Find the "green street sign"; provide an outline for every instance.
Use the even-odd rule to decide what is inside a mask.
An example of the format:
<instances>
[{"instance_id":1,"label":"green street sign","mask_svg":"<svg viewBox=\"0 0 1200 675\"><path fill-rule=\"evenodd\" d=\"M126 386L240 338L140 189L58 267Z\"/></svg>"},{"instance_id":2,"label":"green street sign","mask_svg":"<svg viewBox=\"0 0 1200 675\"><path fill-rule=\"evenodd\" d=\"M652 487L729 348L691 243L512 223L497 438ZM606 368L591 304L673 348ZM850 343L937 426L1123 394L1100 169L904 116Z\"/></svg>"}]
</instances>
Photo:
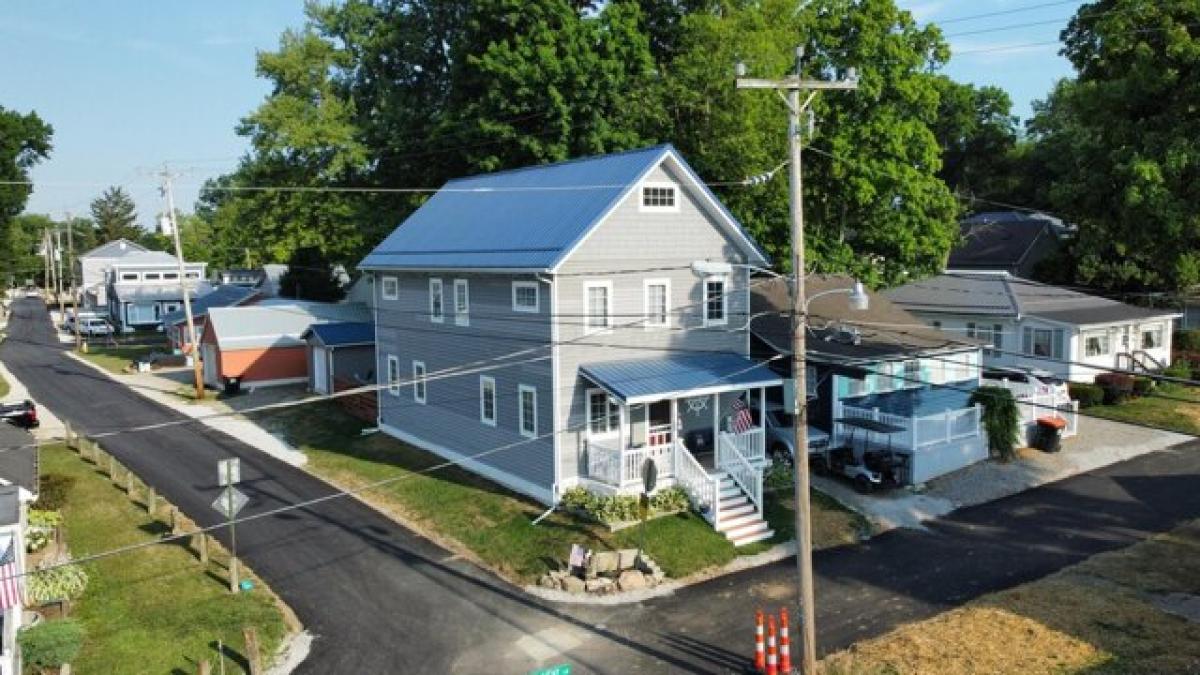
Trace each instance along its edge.
<instances>
[{"instance_id":1,"label":"green street sign","mask_svg":"<svg viewBox=\"0 0 1200 675\"><path fill-rule=\"evenodd\" d=\"M570 675L571 671L571 664L561 664L554 666L537 670L531 672L530 675Z\"/></svg>"}]
</instances>

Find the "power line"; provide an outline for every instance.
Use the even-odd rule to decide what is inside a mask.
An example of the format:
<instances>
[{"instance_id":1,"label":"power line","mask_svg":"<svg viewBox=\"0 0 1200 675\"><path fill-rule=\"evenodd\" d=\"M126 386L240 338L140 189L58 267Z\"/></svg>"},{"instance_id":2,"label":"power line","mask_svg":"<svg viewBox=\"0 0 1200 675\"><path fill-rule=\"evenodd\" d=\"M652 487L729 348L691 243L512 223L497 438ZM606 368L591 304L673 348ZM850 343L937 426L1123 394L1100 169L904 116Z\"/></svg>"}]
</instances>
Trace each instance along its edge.
<instances>
[{"instance_id":1,"label":"power line","mask_svg":"<svg viewBox=\"0 0 1200 675\"><path fill-rule=\"evenodd\" d=\"M999 16L1008 15L1041 9L1051 7L1055 7L1070 4L1078 4L1083 0L1059 0L1054 2L1049 2L1009 9L964 16L929 22L932 24L943 25Z\"/></svg>"},{"instance_id":2,"label":"power line","mask_svg":"<svg viewBox=\"0 0 1200 675\"><path fill-rule=\"evenodd\" d=\"M1061 44L1059 40L1036 42L957 51L951 55L964 55L982 53L1009 51L1042 46ZM1200 27L1200 22L1196 23L1179 23L1168 26L1122 31L1106 34L1106 38L1121 36L1160 32L1180 28L1193 28Z\"/></svg>"}]
</instances>

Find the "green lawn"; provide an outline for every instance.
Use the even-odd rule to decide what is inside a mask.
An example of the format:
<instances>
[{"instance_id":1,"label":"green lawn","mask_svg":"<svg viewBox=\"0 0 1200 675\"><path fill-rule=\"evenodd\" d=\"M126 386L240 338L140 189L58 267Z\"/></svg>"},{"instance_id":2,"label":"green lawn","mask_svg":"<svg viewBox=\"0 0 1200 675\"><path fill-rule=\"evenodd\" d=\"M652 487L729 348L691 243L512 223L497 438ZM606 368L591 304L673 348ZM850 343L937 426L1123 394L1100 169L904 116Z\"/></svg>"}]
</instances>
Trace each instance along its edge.
<instances>
[{"instance_id":1,"label":"green lawn","mask_svg":"<svg viewBox=\"0 0 1200 675\"><path fill-rule=\"evenodd\" d=\"M358 433L364 425L342 412L335 404L329 403L272 412L258 416L259 423L280 434L309 457L307 469L342 488L352 488L395 476L409 477L363 493L361 497L434 539L468 554L515 582L529 583L567 555L573 542L598 550L638 546L639 533L636 527L612 533L603 525L557 512L535 526L530 522L544 511L544 507L455 466L424 474L416 473L444 460L380 433L364 437ZM767 516L779 533L776 540L736 549L698 515L686 513L654 519L646 527L646 549L669 576L678 578L732 560L739 555L756 553L792 536L790 505L773 495L768 499ZM819 547L854 542L861 524L858 518L826 499L814 500L814 540Z\"/></svg>"},{"instance_id":2,"label":"green lawn","mask_svg":"<svg viewBox=\"0 0 1200 675\"><path fill-rule=\"evenodd\" d=\"M4 377L0 374L0 400L8 396L11 388L10 385Z\"/></svg>"},{"instance_id":3,"label":"green lawn","mask_svg":"<svg viewBox=\"0 0 1200 675\"><path fill-rule=\"evenodd\" d=\"M162 346L146 345L123 345L118 347L89 345L87 354L79 354L84 358L98 365L111 372L120 374L133 361L139 357L150 353L156 350L162 351Z\"/></svg>"},{"instance_id":4,"label":"green lawn","mask_svg":"<svg viewBox=\"0 0 1200 675\"><path fill-rule=\"evenodd\" d=\"M1170 383L1160 383L1150 395L1134 399L1118 405L1104 405L1087 408L1084 414L1125 422L1150 426L1192 435L1200 435L1200 388Z\"/></svg>"},{"instance_id":5,"label":"green lawn","mask_svg":"<svg viewBox=\"0 0 1200 675\"><path fill-rule=\"evenodd\" d=\"M243 626L257 626L266 661L289 630L283 614L270 593L260 587L231 597L224 579L225 556L214 552L212 571L206 572L191 552L179 544L164 544L90 562L85 567L90 579L85 595L74 605L73 614L84 626L88 634L82 651L73 666L80 673L194 673L199 659L210 659L214 673L220 672L215 642L222 639L230 656L225 672L245 672L241 659ZM41 448L42 474L61 473L75 478L63 509L68 545L75 558L160 537L168 527L149 517L141 506L133 503L92 465L60 445Z\"/></svg>"}]
</instances>

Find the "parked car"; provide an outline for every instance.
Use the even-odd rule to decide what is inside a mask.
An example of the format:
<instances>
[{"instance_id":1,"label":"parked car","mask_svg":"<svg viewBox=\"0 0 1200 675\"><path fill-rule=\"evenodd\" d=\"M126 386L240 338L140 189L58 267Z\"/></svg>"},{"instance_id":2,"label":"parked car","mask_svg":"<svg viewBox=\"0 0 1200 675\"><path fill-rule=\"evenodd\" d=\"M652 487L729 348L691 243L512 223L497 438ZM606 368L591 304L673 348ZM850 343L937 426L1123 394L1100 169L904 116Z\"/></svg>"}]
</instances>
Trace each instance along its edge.
<instances>
[{"instance_id":1,"label":"parked car","mask_svg":"<svg viewBox=\"0 0 1200 675\"><path fill-rule=\"evenodd\" d=\"M89 318L81 318L81 323L80 332L90 337L111 335L115 332L113 328L106 319L99 317L93 317Z\"/></svg>"},{"instance_id":2,"label":"parked car","mask_svg":"<svg viewBox=\"0 0 1200 675\"><path fill-rule=\"evenodd\" d=\"M81 322L81 326L86 324L87 319L99 318L103 318L99 313L91 311L79 311L78 318ZM68 312L64 321L64 329L69 332L74 331L76 318L76 313L72 312Z\"/></svg>"},{"instance_id":3,"label":"parked car","mask_svg":"<svg viewBox=\"0 0 1200 675\"><path fill-rule=\"evenodd\" d=\"M1055 403L1069 402L1068 386L1064 379L1042 369L1013 367L994 367L984 369L982 376L985 384L1004 387L1010 390L1016 398L1025 398L1052 395Z\"/></svg>"},{"instance_id":4,"label":"parked car","mask_svg":"<svg viewBox=\"0 0 1200 675\"><path fill-rule=\"evenodd\" d=\"M28 429L38 427L40 423L38 418L36 404L31 400L26 399L25 401L14 403L4 403L0 404L0 417L9 423L19 427Z\"/></svg>"},{"instance_id":5,"label":"parked car","mask_svg":"<svg viewBox=\"0 0 1200 675\"><path fill-rule=\"evenodd\" d=\"M792 463L795 457L794 446L794 419L791 411L785 409L783 405L767 403L765 427L765 442L769 456L776 462ZM815 427L808 425L808 450L810 454L822 451L829 445L830 439L827 433ZM757 422L758 410L752 410Z\"/></svg>"},{"instance_id":6,"label":"parked car","mask_svg":"<svg viewBox=\"0 0 1200 675\"><path fill-rule=\"evenodd\" d=\"M26 298L36 298L40 297L40 292L38 288L33 286L28 286L30 287L26 287L24 294Z\"/></svg>"}]
</instances>

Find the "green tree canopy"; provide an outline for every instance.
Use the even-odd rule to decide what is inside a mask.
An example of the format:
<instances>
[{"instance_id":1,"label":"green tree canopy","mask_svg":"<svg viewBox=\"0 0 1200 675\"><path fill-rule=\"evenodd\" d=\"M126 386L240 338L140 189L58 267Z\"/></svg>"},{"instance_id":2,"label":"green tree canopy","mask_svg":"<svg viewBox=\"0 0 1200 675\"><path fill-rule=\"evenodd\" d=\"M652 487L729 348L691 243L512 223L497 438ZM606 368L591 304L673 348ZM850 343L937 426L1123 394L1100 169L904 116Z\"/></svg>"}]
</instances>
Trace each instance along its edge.
<instances>
[{"instance_id":1,"label":"green tree canopy","mask_svg":"<svg viewBox=\"0 0 1200 675\"><path fill-rule=\"evenodd\" d=\"M319 247L310 246L297 248L288 261L288 270L280 277L279 292L281 296L303 300L332 302L342 299L345 293L335 275L330 260Z\"/></svg>"},{"instance_id":2,"label":"green tree canopy","mask_svg":"<svg viewBox=\"0 0 1200 675\"><path fill-rule=\"evenodd\" d=\"M0 181L29 181L29 171L34 165L48 157L51 150L52 127L43 121L33 112L23 114L0 107ZM22 212L33 187L29 185L0 185L0 262L6 275L24 275L22 271L16 269L23 252L14 248L13 227L12 219Z\"/></svg>"},{"instance_id":3,"label":"green tree canopy","mask_svg":"<svg viewBox=\"0 0 1200 675\"><path fill-rule=\"evenodd\" d=\"M92 201L90 207L91 215L100 236L105 242L123 238L138 242L144 233L136 224L137 216L135 204L129 195L120 186L114 186L107 189L98 197Z\"/></svg>"}]
</instances>

